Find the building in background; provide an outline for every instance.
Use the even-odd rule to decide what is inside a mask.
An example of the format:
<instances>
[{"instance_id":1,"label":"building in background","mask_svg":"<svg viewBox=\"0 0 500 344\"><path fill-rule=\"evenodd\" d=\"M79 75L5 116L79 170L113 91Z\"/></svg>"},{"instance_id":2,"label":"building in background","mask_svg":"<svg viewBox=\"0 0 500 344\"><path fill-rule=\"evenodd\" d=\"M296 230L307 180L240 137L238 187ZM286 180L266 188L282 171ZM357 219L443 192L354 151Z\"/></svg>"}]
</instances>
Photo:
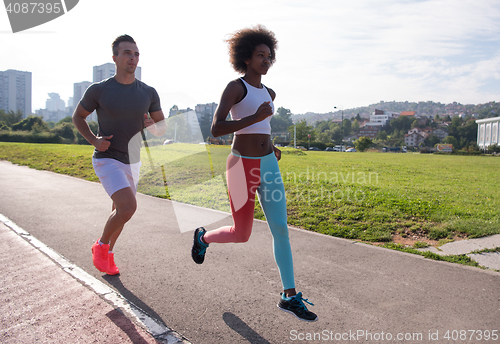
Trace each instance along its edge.
<instances>
[{"instance_id":1,"label":"building in background","mask_svg":"<svg viewBox=\"0 0 500 344\"><path fill-rule=\"evenodd\" d=\"M367 137L372 139L376 137L379 130L379 128L374 126L365 126L361 128L360 129L355 135L351 137L351 140L355 140L360 138L361 137Z\"/></svg>"},{"instance_id":2,"label":"building in background","mask_svg":"<svg viewBox=\"0 0 500 344\"><path fill-rule=\"evenodd\" d=\"M203 140L207 140L209 137L213 137L211 133L211 126L215 112L216 108L217 108L218 104L214 102L206 104L200 104L196 105L195 110L198 121L200 128L202 134Z\"/></svg>"},{"instance_id":3,"label":"building in background","mask_svg":"<svg viewBox=\"0 0 500 344\"><path fill-rule=\"evenodd\" d=\"M388 124L389 121L394 118L398 118L400 114L395 112L390 112L388 111L375 109L375 110L370 117L370 121L365 124L365 126L378 127L382 127Z\"/></svg>"},{"instance_id":4,"label":"building in background","mask_svg":"<svg viewBox=\"0 0 500 344\"><path fill-rule=\"evenodd\" d=\"M54 111L63 110L63 112L66 108L66 106L65 101L61 99L59 94L57 93L50 93L48 94L50 98L46 100L46 109L50 111Z\"/></svg>"},{"instance_id":5,"label":"building in background","mask_svg":"<svg viewBox=\"0 0 500 344\"><path fill-rule=\"evenodd\" d=\"M7 112L12 111L14 112L21 111L24 119L32 114L32 76L31 72L18 71L9 69L0 73L0 108Z\"/></svg>"},{"instance_id":6,"label":"building in background","mask_svg":"<svg viewBox=\"0 0 500 344\"><path fill-rule=\"evenodd\" d=\"M65 102L60 97L59 93L48 93L50 98L46 100L46 108L42 109L36 110L36 115L42 116L44 121L58 122L66 117L71 115L68 108L66 106Z\"/></svg>"},{"instance_id":7,"label":"building in background","mask_svg":"<svg viewBox=\"0 0 500 344\"><path fill-rule=\"evenodd\" d=\"M487 149L490 145L499 144L500 142L500 117L491 118L476 120L478 127L477 144L480 149Z\"/></svg>"},{"instance_id":8,"label":"building in background","mask_svg":"<svg viewBox=\"0 0 500 344\"><path fill-rule=\"evenodd\" d=\"M404 141L406 146L417 147L422 143L423 143L426 137L419 131L412 131L407 134L405 134L405 138Z\"/></svg>"},{"instance_id":9,"label":"building in background","mask_svg":"<svg viewBox=\"0 0 500 344\"><path fill-rule=\"evenodd\" d=\"M214 114L218 104L213 102L214 103L202 104L197 104L195 107L195 111L198 118L198 121L201 122L204 117L208 118L211 124Z\"/></svg>"},{"instance_id":10,"label":"building in background","mask_svg":"<svg viewBox=\"0 0 500 344\"><path fill-rule=\"evenodd\" d=\"M70 112L72 114L78 105L84 94L86 90L92 83L88 81L83 81L78 83L74 83L73 98L73 105ZM95 112L95 111L91 113L87 119L89 121L97 121L97 116Z\"/></svg>"}]
</instances>

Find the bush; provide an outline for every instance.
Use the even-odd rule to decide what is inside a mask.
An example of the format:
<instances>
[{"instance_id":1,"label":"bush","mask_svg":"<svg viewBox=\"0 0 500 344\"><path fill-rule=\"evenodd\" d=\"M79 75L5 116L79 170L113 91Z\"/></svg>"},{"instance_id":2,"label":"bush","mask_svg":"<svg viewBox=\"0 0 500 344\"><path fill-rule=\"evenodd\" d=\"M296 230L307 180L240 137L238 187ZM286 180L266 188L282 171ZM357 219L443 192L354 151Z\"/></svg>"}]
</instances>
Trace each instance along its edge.
<instances>
[{"instance_id":1,"label":"bush","mask_svg":"<svg viewBox=\"0 0 500 344\"><path fill-rule=\"evenodd\" d=\"M63 123L59 125L52 130L52 132L63 138L70 140L72 143L75 139L75 134L73 130L74 126L72 123L64 122Z\"/></svg>"},{"instance_id":2,"label":"bush","mask_svg":"<svg viewBox=\"0 0 500 344\"><path fill-rule=\"evenodd\" d=\"M461 155L479 155L484 154L480 151L476 151L460 150L453 150L452 154Z\"/></svg>"},{"instance_id":3,"label":"bush","mask_svg":"<svg viewBox=\"0 0 500 344\"><path fill-rule=\"evenodd\" d=\"M500 153L500 146L497 144L493 144L488 147L488 151L492 153Z\"/></svg>"},{"instance_id":4,"label":"bush","mask_svg":"<svg viewBox=\"0 0 500 344\"><path fill-rule=\"evenodd\" d=\"M29 116L20 122L13 125L12 128L13 131L30 131L34 129L35 127L38 132L47 132L50 130L47 126L46 124L41 117L35 116Z\"/></svg>"},{"instance_id":5,"label":"bush","mask_svg":"<svg viewBox=\"0 0 500 344\"><path fill-rule=\"evenodd\" d=\"M372 144L372 140L370 138L366 137L360 137L359 139L355 141L355 147L358 151L362 152L369 148Z\"/></svg>"},{"instance_id":6,"label":"bush","mask_svg":"<svg viewBox=\"0 0 500 344\"><path fill-rule=\"evenodd\" d=\"M41 133L34 133L23 131L17 131L13 132L9 131L0 131L0 142L15 142L38 143L62 143L61 137L56 134L47 132Z\"/></svg>"}]
</instances>

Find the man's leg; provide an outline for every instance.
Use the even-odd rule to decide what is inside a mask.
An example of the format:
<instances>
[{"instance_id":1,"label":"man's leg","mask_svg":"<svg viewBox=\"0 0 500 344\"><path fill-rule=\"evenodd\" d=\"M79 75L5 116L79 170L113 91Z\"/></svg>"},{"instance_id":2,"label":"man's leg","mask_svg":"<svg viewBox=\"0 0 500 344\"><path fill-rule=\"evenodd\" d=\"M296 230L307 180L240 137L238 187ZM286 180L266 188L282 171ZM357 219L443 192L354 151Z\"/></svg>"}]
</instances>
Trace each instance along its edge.
<instances>
[{"instance_id":1,"label":"man's leg","mask_svg":"<svg viewBox=\"0 0 500 344\"><path fill-rule=\"evenodd\" d=\"M110 252L113 251L114 246L118 237L121 233L124 227L125 226L122 226L116 230L112 235L110 241L110 248L109 250ZM112 210L113 212L116 208L114 202L112 206Z\"/></svg>"},{"instance_id":2,"label":"man's leg","mask_svg":"<svg viewBox=\"0 0 500 344\"><path fill-rule=\"evenodd\" d=\"M132 188L128 187L116 191L111 197L113 201L113 207L114 209L110 215L106 224L100 241L105 244L110 243L110 250L112 250L115 243L122 230L125 223L129 221L135 212L137 207L135 195Z\"/></svg>"}]
</instances>

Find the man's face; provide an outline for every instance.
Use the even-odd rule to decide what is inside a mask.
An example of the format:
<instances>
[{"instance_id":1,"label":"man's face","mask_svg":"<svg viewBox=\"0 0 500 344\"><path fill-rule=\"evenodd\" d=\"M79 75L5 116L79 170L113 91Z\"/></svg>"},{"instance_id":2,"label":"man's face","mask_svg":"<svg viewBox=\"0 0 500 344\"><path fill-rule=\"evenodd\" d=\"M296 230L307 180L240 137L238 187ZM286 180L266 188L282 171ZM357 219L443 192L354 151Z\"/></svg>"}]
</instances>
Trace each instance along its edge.
<instances>
[{"instance_id":1,"label":"man's face","mask_svg":"<svg viewBox=\"0 0 500 344\"><path fill-rule=\"evenodd\" d=\"M139 61L139 51L136 44L129 42L120 42L118 46L118 52L117 56L112 56L117 68L117 73L119 69L120 70L132 74L135 72L137 65Z\"/></svg>"}]
</instances>

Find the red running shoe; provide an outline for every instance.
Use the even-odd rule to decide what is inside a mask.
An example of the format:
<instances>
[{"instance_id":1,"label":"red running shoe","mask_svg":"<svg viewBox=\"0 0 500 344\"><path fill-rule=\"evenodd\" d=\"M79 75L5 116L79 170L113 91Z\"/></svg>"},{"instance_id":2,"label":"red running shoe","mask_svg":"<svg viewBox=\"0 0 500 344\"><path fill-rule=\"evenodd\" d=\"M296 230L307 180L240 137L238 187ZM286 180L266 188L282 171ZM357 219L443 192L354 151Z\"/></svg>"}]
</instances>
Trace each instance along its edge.
<instances>
[{"instance_id":1,"label":"red running shoe","mask_svg":"<svg viewBox=\"0 0 500 344\"><path fill-rule=\"evenodd\" d=\"M109 248L109 244L105 244L101 245L99 244L99 240L97 240L92 246L92 253L93 263L94 265L99 271L107 273L109 268L109 259L108 254Z\"/></svg>"},{"instance_id":2,"label":"red running shoe","mask_svg":"<svg viewBox=\"0 0 500 344\"><path fill-rule=\"evenodd\" d=\"M114 253L108 253L108 265L109 263L107 274L110 275L116 275L120 273L120 272L114 261Z\"/></svg>"}]
</instances>

